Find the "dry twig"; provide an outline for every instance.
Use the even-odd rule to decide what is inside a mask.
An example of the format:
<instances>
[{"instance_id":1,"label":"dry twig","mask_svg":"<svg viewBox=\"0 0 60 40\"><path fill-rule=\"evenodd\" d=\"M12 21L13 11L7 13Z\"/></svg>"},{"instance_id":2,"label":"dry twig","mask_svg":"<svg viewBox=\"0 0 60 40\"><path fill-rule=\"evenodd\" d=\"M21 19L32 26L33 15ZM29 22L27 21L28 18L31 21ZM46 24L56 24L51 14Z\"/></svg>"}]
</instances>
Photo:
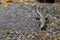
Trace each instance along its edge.
<instances>
[{"instance_id":1,"label":"dry twig","mask_svg":"<svg viewBox=\"0 0 60 40\"><path fill-rule=\"evenodd\" d=\"M38 4L37 7L37 13L40 17L41 27L40 25L41 29L44 25L45 23L45 17L44 19L43 14L38 11Z\"/></svg>"}]
</instances>

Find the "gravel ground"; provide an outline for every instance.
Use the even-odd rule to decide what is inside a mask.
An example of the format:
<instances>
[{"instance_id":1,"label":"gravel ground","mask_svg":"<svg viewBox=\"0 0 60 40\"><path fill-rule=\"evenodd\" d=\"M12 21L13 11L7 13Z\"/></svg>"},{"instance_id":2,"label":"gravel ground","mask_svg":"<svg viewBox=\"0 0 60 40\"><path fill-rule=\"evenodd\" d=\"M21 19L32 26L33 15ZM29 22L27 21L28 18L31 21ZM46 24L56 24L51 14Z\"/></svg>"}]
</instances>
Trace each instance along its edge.
<instances>
[{"instance_id":1,"label":"gravel ground","mask_svg":"<svg viewBox=\"0 0 60 40\"><path fill-rule=\"evenodd\" d=\"M4 4L0 4L0 40L60 40L60 6L46 5L40 5L39 8L39 12L44 15L42 16L44 17L46 22L43 28L41 30L40 26L41 24L40 20L40 16L37 14L36 9L37 9L36 5L32 6L21 5L15 4L10 4L9 3L8 8L4 8L2 5Z\"/></svg>"}]
</instances>

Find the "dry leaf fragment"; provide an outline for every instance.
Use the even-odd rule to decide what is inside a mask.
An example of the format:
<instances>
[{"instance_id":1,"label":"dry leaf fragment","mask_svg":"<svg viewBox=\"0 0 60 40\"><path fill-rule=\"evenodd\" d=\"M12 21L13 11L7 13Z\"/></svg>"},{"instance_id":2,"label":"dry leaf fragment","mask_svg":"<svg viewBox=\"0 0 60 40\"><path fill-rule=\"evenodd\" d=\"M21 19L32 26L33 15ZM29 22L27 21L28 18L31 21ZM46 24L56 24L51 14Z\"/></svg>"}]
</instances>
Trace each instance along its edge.
<instances>
[{"instance_id":1,"label":"dry leaf fragment","mask_svg":"<svg viewBox=\"0 0 60 40\"><path fill-rule=\"evenodd\" d=\"M8 0L5 2L9 3L13 2L13 0Z\"/></svg>"},{"instance_id":2,"label":"dry leaf fragment","mask_svg":"<svg viewBox=\"0 0 60 40\"><path fill-rule=\"evenodd\" d=\"M4 4L3 6L4 8L8 8L8 4Z\"/></svg>"}]
</instances>

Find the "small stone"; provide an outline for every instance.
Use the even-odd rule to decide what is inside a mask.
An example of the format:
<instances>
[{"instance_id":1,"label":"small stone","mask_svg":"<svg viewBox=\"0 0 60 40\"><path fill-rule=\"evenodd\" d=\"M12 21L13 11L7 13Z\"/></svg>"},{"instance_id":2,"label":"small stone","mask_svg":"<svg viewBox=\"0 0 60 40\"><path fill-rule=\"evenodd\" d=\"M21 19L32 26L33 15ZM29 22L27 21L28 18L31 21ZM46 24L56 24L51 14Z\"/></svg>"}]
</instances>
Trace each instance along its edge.
<instances>
[{"instance_id":1,"label":"small stone","mask_svg":"<svg viewBox=\"0 0 60 40\"><path fill-rule=\"evenodd\" d=\"M14 36L13 39L13 40L17 40Z\"/></svg>"},{"instance_id":2,"label":"small stone","mask_svg":"<svg viewBox=\"0 0 60 40\"><path fill-rule=\"evenodd\" d=\"M19 35L19 32L16 31L16 34Z\"/></svg>"},{"instance_id":3,"label":"small stone","mask_svg":"<svg viewBox=\"0 0 60 40\"><path fill-rule=\"evenodd\" d=\"M14 35L9 35L10 38L14 37Z\"/></svg>"},{"instance_id":4,"label":"small stone","mask_svg":"<svg viewBox=\"0 0 60 40\"><path fill-rule=\"evenodd\" d=\"M32 38L35 38L35 36L32 36Z\"/></svg>"},{"instance_id":5,"label":"small stone","mask_svg":"<svg viewBox=\"0 0 60 40\"><path fill-rule=\"evenodd\" d=\"M14 35L14 32L10 32L10 35Z\"/></svg>"},{"instance_id":6,"label":"small stone","mask_svg":"<svg viewBox=\"0 0 60 40\"><path fill-rule=\"evenodd\" d=\"M9 40L11 40L11 38L9 37L6 38Z\"/></svg>"}]
</instances>

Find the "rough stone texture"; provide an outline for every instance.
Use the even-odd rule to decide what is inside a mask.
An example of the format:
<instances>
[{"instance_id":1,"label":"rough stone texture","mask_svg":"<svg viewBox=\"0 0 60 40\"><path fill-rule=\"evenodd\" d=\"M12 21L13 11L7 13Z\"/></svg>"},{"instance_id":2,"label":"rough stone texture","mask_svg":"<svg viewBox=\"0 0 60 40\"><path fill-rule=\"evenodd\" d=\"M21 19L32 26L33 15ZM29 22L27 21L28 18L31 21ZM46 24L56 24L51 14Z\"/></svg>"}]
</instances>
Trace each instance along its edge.
<instances>
[{"instance_id":1,"label":"rough stone texture","mask_svg":"<svg viewBox=\"0 0 60 40\"><path fill-rule=\"evenodd\" d=\"M9 7L8 8L4 8L2 5L4 4L0 4L0 40L60 40L60 6L46 5L40 5L39 8L39 12L43 14L45 19L46 18L47 18L46 23L47 21L46 26L47 24L46 30L40 30L40 26L39 25L41 24L39 18L41 17L37 14L36 9L37 8L36 5L32 6L27 6L15 4L9 4Z\"/></svg>"}]
</instances>

